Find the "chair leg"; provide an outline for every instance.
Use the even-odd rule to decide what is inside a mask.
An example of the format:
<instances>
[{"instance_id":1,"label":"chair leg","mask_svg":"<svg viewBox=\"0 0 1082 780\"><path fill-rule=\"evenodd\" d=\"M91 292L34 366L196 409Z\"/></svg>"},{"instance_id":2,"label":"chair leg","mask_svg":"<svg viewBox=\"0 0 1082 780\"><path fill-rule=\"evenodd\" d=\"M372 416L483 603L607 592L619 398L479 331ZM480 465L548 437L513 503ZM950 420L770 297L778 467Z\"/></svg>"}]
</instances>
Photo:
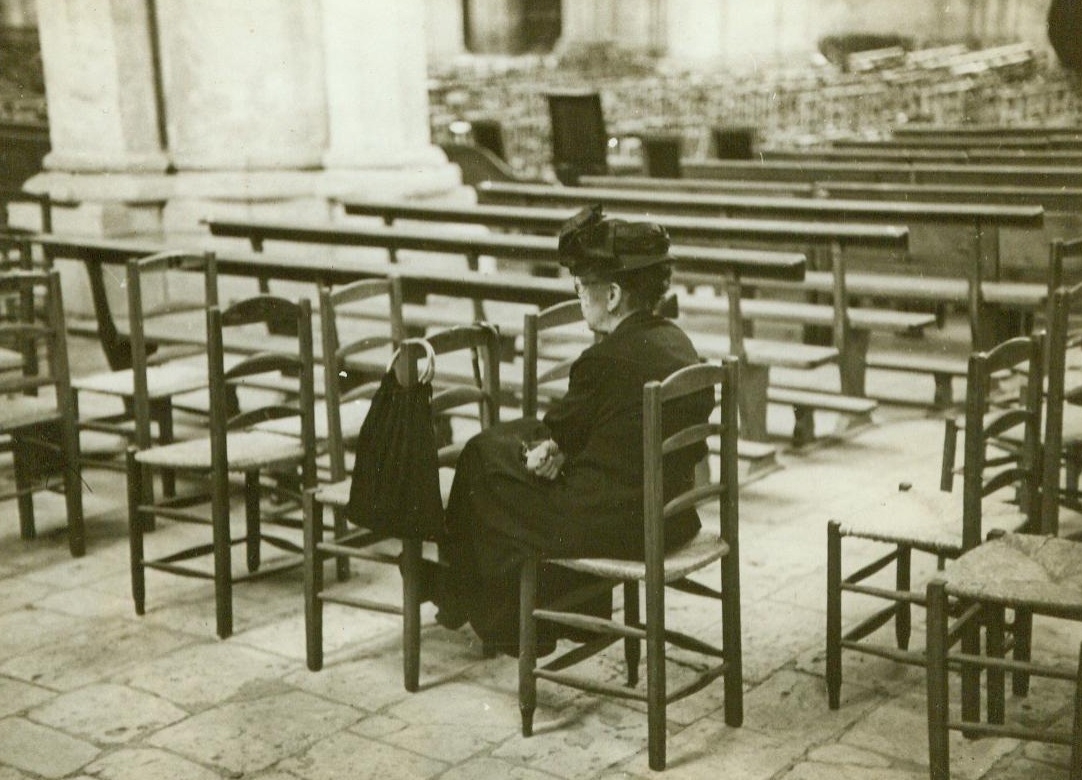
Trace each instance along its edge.
<instances>
[{"instance_id":1,"label":"chair leg","mask_svg":"<svg viewBox=\"0 0 1082 780\"><path fill-rule=\"evenodd\" d=\"M947 598L943 581L932 581L927 587L927 702L929 749L929 767L931 780L949 780L949 683L947 665L947 627L948 619Z\"/></svg>"},{"instance_id":2,"label":"chair leg","mask_svg":"<svg viewBox=\"0 0 1082 780\"><path fill-rule=\"evenodd\" d=\"M966 663L961 666L961 713L963 722L979 722L980 718L981 703L980 683L981 669L973 664ZM960 637L960 649L963 654L974 656L979 655L981 650L981 640L980 633L981 619L971 619L962 627ZM963 732L967 738L974 738L979 735L968 732Z\"/></svg>"},{"instance_id":3,"label":"chair leg","mask_svg":"<svg viewBox=\"0 0 1082 780\"><path fill-rule=\"evenodd\" d=\"M1073 737L1071 747L1069 770L1069 780L1082 780L1082 649L1080 647L1079 664L1075 680L1074 706L1072 730Z\"/></svg>"},{"instance_id":4,"label":"chair leg","mask_svg":"<svg viewBox=\"0 0 1082 780\"><path fill-rule=\"evenodd\" d=\"M840 524L836 521L829 521L828 526L827 563L826 631L826 679L829 709L837 710L840 705L840 691L842 680L841 647L841 603L842 599L841 582L841 541Z\"/></svg>"},{"instance_id":5,"label":"chair leg","mask_svg":"<svg viewBox=\"0 0 1082 780\"><path fill-rule=\"evenodd\" d=\"M637 580L624 581L623 591L624 595L624 620L626 625L637 625L641 622L640 615L639 584ZM641 641L635 638L629 637L624 639L624 652L627 669L627 686L633 689L638 683L638 669L641 656Z\"/></svg>"},{"instance_id":6,"label":"chair leg","mask_svg":"<svg viewBox=\"0 0 1082 780\"><path fill-rule=\"evenodd\" d=\"M912 607L908 601L899 600L895 609L895 629L897 648L904 650L908 649L911 632L911 623ZM911 548L900 546L897 551L896 568L896 591L901 592L908 592L911 587Z\"/></svg>"},{"instance_id":7,"label":"chair leg","mask_svg":"<svg viewBox=\"0 0 1082 780\"><path fill-rule=\"evenodd\" d=\"M416 692L419 687L421 580L422 541L418 539L402 539L403 616L403 668L405 689L410 692Z\"/></svg>"},{"instance_id":8,"label":"chair leg","mask_svg":"<svg viewBox=\"0 0 1082 780\"><path fill-rule=\"evenodd\" d=\"M130 565L131 573L132 593L136 614L142 616L145 612L145 578L143 537L144 525L139 509L143 495L142 479L143 475L143 466L136 461L136 449L128 448L126 456Z\"/></svg>"},{"instance_id":9,"label":"chair leg","mask_svg":"<svg viewBox=\"0 0 1082 780\"><path fill-rule=\"evenodd\" d=\"M159 428L159 442L164 445L174 442L173 412L172 403L168 397L157 402L154 412ZM171 469L163 469L161 473L162 493L163 497L172 497L176 495L176 472Z\"/></svg>"},{"instance_id":10,"label":"chair leg","mask_svg":"<svg viewBox=\"0 0 1082 780\"><path fill-rule=\"evenodd\" d=\"M522 725L522 736L527 737L532 736L534 715L536 707L536 681L534 670L536 666L537 626L533 613L536 605L539 569L538 559L529 556L523 565L520 582L520 641L519 664L519 703Z\"/></svg>"},{"instance_id":11,"label":"chair leg","mask_svg":"<svg viewBox=\"0 0 1082 780\"><path fill-rule=\"evenodd\" d=\"M648 725L648 752L650 768L656 771L664 770L666 762L666 693L667 689L666 678L664 596L664 582L658 578L655 582L647 581L645 590L646 622L647 713Z\"/></svg>"},{"instance_id":12,"label":"chair leg","mask_svg":"<svg viewBox=\"0 0 1082 780\"><path fill-rule=\"evenodd\" d=\"M323 588L323 574L322 557L317 549L323 538L322 515L322 504L315 499L309 490L302 493L304 549L305 625L307 666L312 671L319 671L323 664L322 623L323 613L320 595Z\"/></svg>"},{"instance_id":13,"label":"chair leg","mask_svg":"<svg viewBox=\"0 0 1082 780\"><path fill-rule=\"evenodd\" d=\"M1012 622L1013 646L1013 657L1015 661L1028 662L1031 658L1033 614L1029 610L1016 608ZM1030 674L1022 671L1012 673L1012 693L1016 696L1023 697L1028 695Z\"/></svg>"},{"instance_id":14,"label":"chair leg","mask_svg":"<svg viewBox=\"0 0 1082 780\"><path fill-rule=\"evenodd\" d=\"M77 424L73 419L63 424L63 432L65 496L70 552L75 557L84 556L86 549L85 522L83 510L81 456Z\"/></svg>"},{"instance_id":15,"label":"chair leg","mask_svg":"<svg viewBox=\"0 0 1082 780\"><path fill-rule=\"evenodd\" d=\"M18 434L12 434L13 469L16 487L18 495L17 500L20 528L20 537L25 540L33 540L36 536L36 530L34 514L33 493L34 483L32 466Z\"/></svg>"},{"instance_id":16,"label":"chair leg","mask_svg":"<svg viewBox=\"0 0 1082 780\"><path fill-rule=\"evenodd\" d=\"M723 650L727 667L724 676L725 704L725 723L731 727L741 727L743 722L743 683L742 638L739 576L739 565L736 551L722 559L721 578L723 598L722 605L723 631Z\"/></svg>"},{"instance_id":17,"label":"chair leg","mask_svg":"<svg viewBox=\"0 0 1082 780\"><path fill-rule=\"evenodd\" d=\"M333 518L334 534L335 538L340 538L344 536L348 529L345 513L341 508L337 507L333 509ZM350 560L348 556L344 555L336 556L336 577L339 582L343 582L348 581L351 575L350 568Z\"/></svg>"},{"instance_id":18,"label":"chair leg","mask_svg":"<svg viewBox=\"0 0 1082 780\"><path fill-rule=\"evenodd\" d=\"M233 630L232 598L231 543L229 495L228 472L211 472L212 488L212 535L214 559L214 575L216 606L216 624L218 636L223 639L230 637Z\"/></svg>"},{"instance_id":19,"label":"chair leg","mask_svg":"<svg viewBox=\"0 0 1082 780\"><path fill-rule=\"evenodd\" d=\"M986 671L987 697L987 721L992 724L1003 724L1005 720L1005 671L1000 668L989 667ZM989 657L1002 659L1005 655L1005 609L997 604L984 607L986 635L986 652Z\"/></svg>"},{"instance_id":20,"label":"chair leg","mask_svg":"<svg viewBox=\"0 0 1082 780\"><path fill-rule=\"evenodd\" d=\"M259 470L245 472L245 510L246 532L246 548L247 568L250 573L258 571L261 562L260 553L261 509L260 505L261 495L259 476Z\"/></svg>"}]
</instances>

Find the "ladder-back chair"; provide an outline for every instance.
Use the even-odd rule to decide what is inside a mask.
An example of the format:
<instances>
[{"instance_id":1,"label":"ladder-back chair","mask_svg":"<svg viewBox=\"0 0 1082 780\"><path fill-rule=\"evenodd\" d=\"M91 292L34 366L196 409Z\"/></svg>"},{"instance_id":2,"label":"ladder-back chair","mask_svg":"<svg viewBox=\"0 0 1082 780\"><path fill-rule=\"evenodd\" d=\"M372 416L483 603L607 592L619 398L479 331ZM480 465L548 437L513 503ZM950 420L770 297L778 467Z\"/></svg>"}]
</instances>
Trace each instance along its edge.
<instances>
[{"instance_id":1,"label":"ladder-back chair","mask_svg":"<svg viewBox=\"0 0 1082 780\"><path fill-rule=\"evenodd\" d=\"M15 490L1 499L16 498L22 539L32 539L36 534L33 494L60 484L65 495L69 548L73 556L82 556L86 550L82 497L82 481L77 427L71 388L66 327L59 274L54 271L10 271L0 275L0 298L10 295L22 301L42 302L18 307L18 316L12 321L0 321L0 343L9 345L13 353L22 359L20 365L0 374L0 434L9 438L13 459ZM45 360L38 360L39 349L43 344ZM59 482L54 478L58 471L61 475Z\"/></svg>"},{"instance_id":2,"label":"ladder-back chair","mask_svg":"<svg viewBox=\"0 0 1082 780\"><path fill-rule=\"evenodd\" d=\"M532 736L539 679L593 693L643 701L647 705L649 766L657 771L666 767L666 707L724 675L726 724L735 727L742 725L743 709L739 570L737 453L737 361L728 359L721 365L700 364L680 369L661 382L648 382L643 391L644 484L643 489L645 560L528 558L522 570L520 604L519 692L523 736ZM722 643L720 647L666 626L666 592L668 588L721 601ZM678 495L666 496L662 462L671 453L718 438L719 442L708 449L720 451L719 475ZM720 421L699 423L664 436L665 404L705 391L719 393ZM704 529L682 546L666 550L665 523L668 518L712 500L717 500L721 533ZM597 634L595 639L567 651L542 666L537 665L538 621L547 621ZM558 604L538 604L538 579L542 562L601 578L601 584L589 584L561 597ZM565 670L596 655L622 639L624 644L628 688L609 684L588 673L573 674ZM623 587L623 620L585 616L574 607L597 597L599 587L609 589ZM673 690L667 684L667 646L671 645L710 661ZM719 592L688 577L720 560L721 588ZM646 645L646 689L638 687L641 643ZM645 590L645 621L640 619L639 585Z\"/></svg>"},{"instance_id":3,"label":"ladder-back chair","mask_svg":"<svg viewBox=\"0 0 1082 780\"><path fill-rule=\"evenodd\" d=\"M828 522L827 577L826 672L829 707L840 707L843 650L862 652L913 665L925 665L924 652L909 649L912 605L923 605L924 592L911 586L911 563L914 550L951 560L979 544L988 529L1036 529L1039 525L1041 465L1040 448L1043 384L1043 334L1012 339L989 351L972 353L969 360L966 399L963 486L961 492L930 490L905 482L864 515ZM885 543L891 551L849 574L843 573L842 550L844 538ZM1009 369L1025 376L1025 391L1018 403L989 410L993 376ZM842 593L854 593L886 600L891 603L842 633ZM1004 453L999 442L1006 431L1023 428L1021 451ZM896 646L865 640L893 620ZM893 587L868 581L893 563L895 571ZM997 494L1010 488L1008 501Z\"/></svg>"},{"instance_id":4,"label":"ladder-back chair","mask_svg":"<svg viewBox=\"0 0 1082 780\"><path fill-rule=\"evenodd\" d=\"M314 487L316 470L312 325L311 305L306 298L297 302L266 295L238 301L223 310L211 306L207 312L209 390L212 398L207 437L140 449L134 446L128 450L127 463L132 589L137 615L145 612L145 577L147 569L213 580L215 588L217 634L224 639L233 632L232 586L236 582L263 576L301 564L301 546L292 540L263 532L262 477L279 474L283 468L299 469L302 489ZM208 523L206 517L187 508L207 499L205 488L146 504L145 471L165 469L195 478L200 489L209 482L211 541L163 555L145 555L144 531L150 517L159 516L182 522ZM223 331L286 321L296 323L297 345L296 353L268 352L255 354L226 369ZM223 398L246 379L280 372L297 378L297 401L263 406L231 416ZM243 474L245 529L234 536L230 527L231 474ZM300 437L253 429L260 421L298 415L302 420ZM246 546L247 572L233 573L231 547L241 542ZM286 552L263 566L261 554L262 542ZM214 558L210 572L189 562L210 555Z\"/></svg>"},{"instance_id":5,"label":"ladder-back chair","mask_svg":"<svg viewBox=\"0 0 1082 780\"><path fill-rule=\"evenodd\" d=\"M405 688L413 693L419 686L420 654L420 608L426 594L422 593L423 539L401 538L398 552L385 553L383 543L396 537L360 526L347 529L344 523L336 522L333 537L325 540L322 512L325 505L340 513L348 505L352 479L348 477L304 493L305 602L307 661L310 670L319 671L323 665L323 604L333 603L403 616L403 667ZM444 329L423 339L403 340L388 370L396 370L399 382L406 386L419 382L433 382L434 392L431 406L434 417L465 406L479 405L479 424L484 428L498 421L500 396L499 381L500 348L498 330L486 323ZM402 578L402 599L394 604L358 595L350 585L341 584L335 589L325 589L323 565L327 559L337 558L341 580L343 557L399 566ZM438 453L444 502L449 491L448 469L452 468L461 450L461 441L442 446ZM442 364L452 363L457 353L469 353L474 375L464 380L461 376L446 377ZM350 404L354 394L341 394L340 405ZM357 392L366 393L372 388L362 386ZM418 369L419 362L427 362L427 368ZM337 467L345 469L344 458Z\"/></svg>"}]
</instances>

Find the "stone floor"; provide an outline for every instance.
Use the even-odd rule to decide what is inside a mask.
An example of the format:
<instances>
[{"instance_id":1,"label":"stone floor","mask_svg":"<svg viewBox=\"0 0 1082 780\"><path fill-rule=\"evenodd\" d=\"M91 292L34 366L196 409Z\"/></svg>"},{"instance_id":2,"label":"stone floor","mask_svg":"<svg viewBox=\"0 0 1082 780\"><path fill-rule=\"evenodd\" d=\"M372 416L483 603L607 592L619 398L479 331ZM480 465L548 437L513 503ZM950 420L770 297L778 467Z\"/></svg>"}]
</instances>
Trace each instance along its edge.
<instances>
[{"instance_id":1,"label":"stone floor","mask_svg":"<svg viewBox=\"0 0 1082 780\"><path fill-rule=\"evenodd\" d=\"M0 765L0 780L71 777L110 780L245 778L272 780L351 778L525 779L650 778L645 755L646 720L642 707L541 686L537 731L531 739L520 737L514 660L484 659L470 630L442 630L425 611L421 691L411 695L402 688L398 622L390 617L328 607L326 618L327 665L316 674L305 667L301 572L293 572L240 586L235 591L236 635L223 642L214 637L212 590L207 583L150 573L147 615L136 617L130 600L122 475L94 468L85 473L90 550L84 559L70 559L61 527L62 501L46 493L38 501L40 537L30 543L19 540L14 503L0 504ZM821 778L920 778L928 776L923 673L866 656L846 655L843 707L827 709L823 673L826 521L874 506L876 498L904 481L935 487L943 422L914 407L881 408L877 425L845 440L782 455L785 468L743 488L741 498L743 617L746 690L743 728L724 725L720 682L669 708L669 777L798 780ZM1006 739L965 740L951 741L955 778L1065 778L1066 749ZM1028 698L1010 701L1011 715L1031 721L1064 720L1071 704L1064 684L1037 683ZM1069 662L1082 638L1079 630L1037 621L1037 650ZM357 568L351 585L394 594L397 574ZM718 628L718 617L676 601L675 616L710 632ZM163 523L147 542L162 548L193 532ZM77 370L89 370L100 362L91 343L76 342ZM598 664L598 676L616 679L621 671L615 658ZM847 561L861 562L871 550L847 545ZM857 620L867 604L853 602L846 619ZM922 576L934 571L934 561L924 561Z\"/></svg>"}]
</instances>

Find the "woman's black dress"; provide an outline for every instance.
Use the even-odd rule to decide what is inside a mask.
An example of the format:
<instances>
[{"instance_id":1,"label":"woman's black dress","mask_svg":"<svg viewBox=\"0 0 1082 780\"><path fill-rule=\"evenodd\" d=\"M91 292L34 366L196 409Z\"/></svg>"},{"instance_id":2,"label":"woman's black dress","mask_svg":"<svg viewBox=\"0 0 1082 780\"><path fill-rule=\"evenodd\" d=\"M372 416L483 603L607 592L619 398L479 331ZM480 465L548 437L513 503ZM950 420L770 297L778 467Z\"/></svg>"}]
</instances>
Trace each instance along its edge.
<instances>
[{"instance_id":1,"label":"woman's black dress","mask_svg":"<svg viewBox=\"0 0 1082 780\"><path fill-rule=\"evenodd\" d=\"M468 620L488 648L517 655L519 574L527 553L539 552L547 556L640 558L643 554L643 493L642 396L644 384L700 361L689 339L674 323L648 312L636 312L625 319L601 341L585 350L571 368L568 393L540 420L520 420L499 424L475 436L466 444L458 462L447 511L447 537L441 544L441 556L450 569L439 602L439 623L454 628ZM522 464L522 443L552 437L566 457L561 476L552 481L530 474ZM688 486L694 477L694 467L705 451L690 447L669 457L665 464L667 493ZM672 411L670 428L706 420L713 406L713 395L704 393L679 402ZM543 567L539 594L542 603L583 582L585 577L557 567ZM677 545L692 537L699 528L698 516L690 512L671 519L666 528L667 544ZM611 612L610 595L589 609L594 615ZM549 650L555 635L541 635L539 653Z\"/></svg>"}]
</instances>

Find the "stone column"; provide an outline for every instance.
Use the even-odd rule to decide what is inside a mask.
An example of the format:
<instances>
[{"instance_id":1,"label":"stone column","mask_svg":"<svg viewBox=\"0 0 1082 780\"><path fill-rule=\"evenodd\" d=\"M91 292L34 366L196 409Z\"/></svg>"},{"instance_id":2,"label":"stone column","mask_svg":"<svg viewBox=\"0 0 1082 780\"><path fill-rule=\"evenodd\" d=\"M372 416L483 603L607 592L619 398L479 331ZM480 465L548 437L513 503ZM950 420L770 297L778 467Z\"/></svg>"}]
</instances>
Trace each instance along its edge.
<instances>
[{"instance_id":1,"label":"stone column","mask_svg":"<svg viewBox=\"0 0 1082 780\"><path fill-rule=\"evenodd\" d=\"M168 144L177 170L283 170L319 167L327 133L319 4L284 0L157 0L162 43L162 78L164 86Z\"/></svg>"},{"instance_id":2,"label":"stone column","mask_svg":"<svg viewBox=\"0 0 1082 780\"><path fill-rule=\"evenodd\" d=\"M358 2L354 0L322 0L329 141L322 162L327 169L387 168L445 163L442 153L430 144L426 64L425 9L424 0L397 0L393 2Z\"/></svg>"},{"instance_id":3,"label":"stone column","mask_svg":"<svg viewBox=\"0 0 1082 780\"><path fill-rule=\"evenodd\" d=\"M425 0L425 25L427 53L430 62L438 62L453 58L466 52L462 0Z\"/></svg>"},{"instance_id":4,"label":"stone column","mask_svg":"<svg viewBox=\"0 0 1082 780\"><path fill-rule=\"evenodd\" d=\"M52 151L44 158L45 169L74 172L161 172L169 165L160 137L150 28L145 0L39 0L38 19L45 79Z\"/></svg>"}]
</instances>

